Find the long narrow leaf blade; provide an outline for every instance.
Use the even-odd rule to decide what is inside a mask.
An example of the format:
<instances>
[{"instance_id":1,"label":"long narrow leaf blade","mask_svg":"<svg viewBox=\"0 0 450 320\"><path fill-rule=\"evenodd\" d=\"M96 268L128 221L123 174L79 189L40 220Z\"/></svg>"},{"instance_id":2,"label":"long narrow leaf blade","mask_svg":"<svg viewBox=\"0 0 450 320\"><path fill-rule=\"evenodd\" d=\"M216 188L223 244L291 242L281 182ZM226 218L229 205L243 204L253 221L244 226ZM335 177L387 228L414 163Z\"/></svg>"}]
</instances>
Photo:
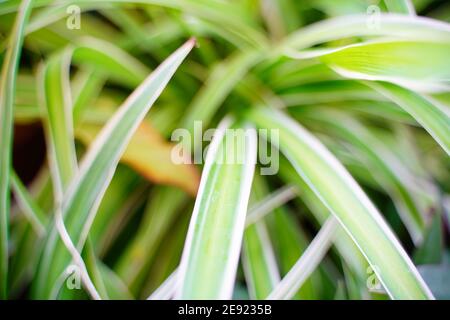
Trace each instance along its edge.
<instances>
[{"instance_id":1,"label":"long narrow leaf blade","mask_svg":"<svg viewBox=\"0 0 450 320\"><path fill-rule=\"evenodd\" d=\"M140 227L136 233L135 237L119 259L116 266L117 273L129 287L131 292L137 296L153 259L166 234L172 232L171 228L179 215L181 208L186 203L187 195L180 190L173 187L166 187L161 186L152 191L151 195L148 202L149 204L144 213Z\"/></svg>"},{"instance_id":2,"label":"long narrow leaf blade","mask_svg":"<svg viewBox=\"0 0 450 320\"><path fill-rule=\"evenodd\" d=\"M269 237L265 221L259 221L245 229L242 259L243 263L244 271L251 299L265 299L279 282L280 281L280 277L273 250Z\"/></svg>"},{"instance_id":3,"label":"long narrow leaf blade","mask_svg":"<svg viewBox=\"0 0 450 320\"><path fill-rule=\"evenodd\" d=\"M244 229L246 214L256 159L256 134L254 129L248 125L243 128L232 127L232 130L227 130L232 119L225 119L219 127L209 148L191 221L179 270L177 291L175 298L180 299L231 299Z\"/></svg>"},{"instance_id":4,"label":"long narrow leaf blade","mask_svg":"<svg viewBox=\"0 0 450 320\"><path fill-rule=\"evenodd\" d=\"M329 217L315 238L289 272L275 288L268 297L269 300L284 300L291 299L311 274L321 261L331 245L336 231L337 223L334 217Z\"/></svg>"},{"instance_id":5,"label":"long narrow leaf blade","mask_svg":"<svg viewBox=\"0 0 450 320\"><path fill-rule=\"evenodd\" d=\"M414 7L411 1L412 0L386 0L384 1L387 7L390 12L398 13L407 14L414 16L416 14L415 11Z\"/></svg>"},{"instance_id":6,"label":"long narrow leaf blade","mask_svg":"<svg viewBox=\"0 0 450 320\"><path fill-rule=\"evenodd\" d=\"M24 35L24 29L31 11L31 0L24 0L20 7L12 30L10 36L10 42L4 57L0 85L0 145L1 149L0 158L0 299L5 299L7 295L8 252L8 234L10 199L10 171L12 154L13 126L13 107L15 92L16 77L22 46Z\"/></svg>"},{"instance_id":7,"label":"long narrow leaf blade","mask_svg":"<svg viewBox=\"0 0 450 320\"><path fill-rule=\"evenodd\" d=\"M449 40L450 34L450 24L424 17L414 17L414 19L408 16L390 13L380 13L375 22L377 24L372 26L366 14L338 17L318 22L291 34L284 42L284 48L290 49L295 48L301 50L325 42L340 39L358 36L383 36L394 37L406 40L419 40L445 42Z\"/></svg>"},{"instance_id":8,"label":"long narrow leaf blade","mask_svg":"<svg viewBox=\"0 0 450 320\"><path fill-rule=\"evenodd\" d=\"M422 125L445 151L450 156L450 115L448 111L446 112L445 107L439 107L437 103L419 94L394 84L383 82L376 82L367 84L394 102L414 117L418 123Z\"/></svg>"},{"instance_id":9,"label":"long narrow leaf blade","mask_svg":"<svg viewBox=\"0 0 450 320\"><path fill-rule=\"evenodd\" d=\"M59 197L60 197L75 173L77 166L73 131L72 108L71 94L69 78L69 74L71 55L71 50L66 50L49 59L40 69L40 80L38 81L42 112L45 116L44 119L47 142L49 152L48 156L53 177L53 184Z\"/></svg>"},{"instance_id":10,"label":"long narrow leaf blade","mask_svg":"<svg viewBox=\"0 0 450 320\"><path fill-rule=\"evenodd\" d=\"M448 57L450 54L450 42L412 41L403 41L389 40L364 43L347 46L322 56L321 60L332 68L337 72L345 77L359 79L388 81L412 88L423 90L448 90L450 83L450 68L448 62Z\"/></svg>"},{"instance_id":11,"label":"long narrow leaf blade","mask_svg":"<svg viewBox=\"0 0 450 320\"><path fill-rule=\"evenodd\" d=\"M275 286L280 280L280 276L274 252L267 228L265 219L261 219L251 225L247 226L244 234L242 250L242 263L249 294L252 299L264 299L268 296ZM265 196L268 192L268 188L264 181L259 175L255 175L252 189L251 200L254 202ZM259 208L258 202L252 206L247 215L247 224L249 214L255 206Z\"/></svg>"},{"instance_id":12,"label":"long narrow leaf blade","mask_svg":"<svg viewBox=\"0 0 450 320\"><path fill-rule=\"evenodd\" d=\"M419 244L422 239L425 226L425 220L424 213L420 211L420 207L417 202L408 183L412 178L407 170L403 169L399 159L396 159L396 155L391 151L369 130L368 130L358 122L341 114L335 112L328 115L321 113L317 122L321 125L327 127L328 130L349 141L362 162L364 162L374 174L374 178L382 185L385 190L389 190L389 193L396 206L402 220L410 234L415 244Z\"/></svg>"},{"instance_id":13,"label":"long narrow leaf blade","mask_svg":"<svg viewBox=\"0 0 450 320\"><path fill-rule=\"evenodd\" d=\"M314 216L319 224L324 224L331 214L330 211L323 203L317 195L296 172L295 169L283 155L280 159L280 176L286 183L295 183L301 191L301 199ZM335 242L334 243L337 250L342 258L355 274L363 281L366 279L366 270L368 265L366 260L352 239L341 226L336 232ZM299 242L301 248L306 249L306 237ZM292 260L289 261L293 264Z\"/></svg>"},{"instance_id":14,"label":"long narrow leaf blade","mask_svg":"<svg viewBox=\"0 0 450 320\"><path fill-rule=\"evenodd\" d=\"M279 147L293 165L298 173L306 182L321 200L338 219L343 227L353 239L369 262L375 269L380 280L391 297L395 299L423 299L432 298L432 295L404 250L378 211L347 171L331 153L313 136L296 122L281 113L274 110L261 108L250 111L250 117L260 127L279 130Z\"/></svg>"},{"instance_id":15,"label":"long narrow leaf blade","mask_svg":"<svg viewBox=\"0 0 450 320\"><path fill-rule=\"evenodd\" d=\"M16 201L34 229L37 235L40 236L44 235L48 223L48 219L42 210L35 202L32 198L25 186L14 171L11 174L11 186L15 196Z\"/></svg>"},{"instance_id":16,"label":"long narrow leaf blade","mask_svg":"<svg viewBox=\"0 0 450 320\"><path fill-rule=\"evenodd\" d=\"M111 179L121 155L136 129L154 102L158 97L178 67L190 51L194 45L195 41L191 39L168 58L134 91L100 132L88 151L80 165L79 175L70 182L62 204L62 213L70 236L75 244L81 247L86 239L86 234L94 215L102 197ZM34 295L38 297L51 297L57 279L64 270L70 258L62 242L57 239L54 229L47 242L39 268Z\"/></svg>"}]
</instances>

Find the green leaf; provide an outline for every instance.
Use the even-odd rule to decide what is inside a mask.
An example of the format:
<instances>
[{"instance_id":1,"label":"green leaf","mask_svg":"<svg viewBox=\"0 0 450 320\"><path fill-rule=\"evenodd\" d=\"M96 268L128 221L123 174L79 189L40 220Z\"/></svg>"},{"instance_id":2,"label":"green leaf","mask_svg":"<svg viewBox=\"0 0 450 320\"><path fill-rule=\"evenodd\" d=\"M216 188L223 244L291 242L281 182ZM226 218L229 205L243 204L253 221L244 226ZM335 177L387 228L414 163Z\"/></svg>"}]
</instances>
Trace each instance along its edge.
<instances>
[{"instance_id":1,"label":"green leaf","mask_svg":"<svg viewBox=\"0 0 450 320\"><path fill-rule=\"evenodd\" d=\"M197 161L211 130L203 138L196 134L213 127L228 113L241 125L251 106L263 105L286 111L309 130L337 157L370 197L399 238L419 262L434 261L448 248L437 246L436 222L427 236L430 220L441 214L441 227L447 227L449 200L448 156L434 140L447 145L450 94L449 69L444 59L450 42L449 6L430 11L430 6L440 0L386 0L370 3L366 0L317 0L312 2L289 0L63 0L33 0L31 18L24 28L23 60L18 67L14 100L14 165L21 178L8 173L12 194L9 212L7 298L116 299L158 297L172 300L181 281L173 269L178 270L194 201L178 187L193 196L197 191L202 163L177 166L171 156L188 154L167 141L178 127L189 129ZM292 143L288 159L272 145L270 161L280 160L278 174L267 178L268 191L245 213L241 247L229 245L231 219L211 218L211 233L220 241L197 248L205 263L227 268L225 261L237 259L238 271L225 282L234 288L226 299L266 298L280 280L293 267L307 247L315 230L335 215L346 223L337 226L330 251L325 257L302 263L298 277L289 283L292 299L376 299L389 298L377 278L363 253L382 261L375 249L392 240L396 245L387 248L382 270L391 289L409 283L395 298L425 290L409 262L393 238L376 215L367 198L356 200L362 193L353 180L346 189L347 176L334 160L327 168L329 157L318 157L314 143ZM151 110L136 128L128 123L101 141L102 129L125 99L145 80L155 66L179 46L186 34L200 37L197 50L182 66ZM6 65L15 17L23 0L0 0L0 64ZM422 98L408 96L408 103L427 100L408 110L375 88L380 80L407 88ZM66 284L68 267L81 267L83 290L70 290ZM101 161L85 160L96 169L80 171L75 160L74 134L78 160L98 149ZM227 195L233 192L220 183L208 199L229 208ZM228 245L226 260L208 261L216 244ZM40 174L33 177L43 152L48 152ZM199 283L210 285L207 271ZM249 197L259 193L253 184ZM72 23L81 17L81 29ZM422 16L415 16L411 1ZM339 65L324 60L333 56ZM47 141L42 146L41 127Z\"/></svg>"},{"instance_id":2,"label":"green leaf","mask_svg":"<svg viewBox=\"0 0 450 320\"><path fill-rule=\"evenodd\" d=\"M241 128L234 126L228 131L231 119L227 118L221 123L209 147L194 209L192 216L179 269L177 290L175 298L180 299L230 299L232 294L242 238L244 231L245 219L256 159L256 134L253 128L247 125Z\"/></svg>"},{"instance_id":3,"label":"green leaf","mask_svg":"<svg viewBox=\"0 0 450 320\"><path fill-rule=\"evenodd\" d=\"M16 17L14 25L10 34L9 44L4 57L0 85L0 146L2 151L0 157L0 299L7 299L8 251L9 218L10 206L10 176L12 153L13 127L13 106L15 94L16 78L20 57L24 35L24 29L32 8L30 0L24 0L21 4Z\"/></svg>"},{"instance_id":4,"label":"green leaf","mask_svg":"<svg viewBox=\"0 0 450 320\"><path fill-rule=\"evenodd\" d=\"M133 88L140 84L146 78L150 71L144 64L129 54L109 42L89 37L85 37L78 41L73 53L73 60L75 64L81 64L94 67L98 70L108 75L113 80L117 82Z\"/></svg>"},{"instance_id":5,"label":"green leaf","mask_svg":"<svg viewBox=\"0 0 450 320\"><path fill-rule=\"evenodd\" d=\"M414 6L411 1L412 0L384 0L385 3L387 7L390 12L398 13L407 14L414 16L415 15L415 11Z\"/></svg>"},{"instance_id":6,"label":"green leaf","mask_svg":"<svg viewBox=\"0 0 450 320\"><path fill-rule=\"evenodd\" d=\"M330 112L328 115L320 112L313 117L319 126L327 128L327 132L331 132L345 139L357 150L355 156L361 158L360 160L367 165L375 180L386 190L392 198L402 220L409 232L415 244L420 244L423 238L425 226L425 214L421 212L420 208L417 201L419 197L413 193L409 185L413 174L402 168L403 164L392 151L385 147L382 140L377 138L371 131L367 129L360 123L342 114L335 112Z\"/></svg>"},{"instance_id":7,"label":"green leaf","mask_svg":"<svg viewBox=\"0 0 450 320\"><path fill-rule=\"evenodd\" d=\"M42 106L49 150L50 167L52 172L56 206L55 211L55 224L60 236L75 262L82 272L81 276L85 287L91 296L96 299L103 298L108 298L96 264L96 258L91 247L90 240L88 245L87 264L84 261L69 235L64 224L60 206L63 196L69 183L77 172L77 164L73 132L72 103L69 71L72 56L86 48L81 47L73 48L69 46L61 52L50 58L40 71L40 79L39 84L43 86L41 93ZM111 66L122 65L114 60ZM123 54L121 58L125 59L127 56ZM68 292L67 297L72 296ZM96 287L100 288L98 293Z\"/></svg>"},{"instance_id":8,"label":"green leaf","mask_svg":"<svg viewBox=\"0 0 450 320\"><path fill-rule=\"evenodd\" d=\"M323 55L320 59L344 77L358 79L387 81L399 84L404 86L424 90L431 89L448 90L450 83L450 68L448 62L448 57L450 54L450 42L412 41L402 41L391 40L387 41L380 41L357 44L348 46L334 50L330 53Z\"/></svg>"},{"instance_id":9,"label":"green leaf","mask_svg":"<svg viewBox=\"0 0 450 320\"><path fill-rule=\"evenodd\" d=\"M195 40L190 40L173 54L163 63L135 90L107 123L91 146L80 165L79 173L70 183L64 197L62 205L62 214L69 234L72 240L78 247L82 247L94 216L103 195L111 179L121 155L139 124L154 102L158 97L178 67L193 47ZM53 229L48 239L40 264L34 290L34 297L50 298L57 280L69 261L69 257L62 243L57 237L56 230Z\"/></svg>"},{"instance_id":10,"label":"green leaf","mask_svg":"<svg viewBox=\"0 0 450 320\"><path fill-rule=\"evenodd\" d=\"M269 295L266 299L273 300L284 300L291 299L315 269L323 258L331 245L335 232L337 226L337 222L335 218L331 216L324 224L322 228L296 263L288 273Z\"/></svg>"},{"instance_id":11,"label":"green leaf","mask_svg":"<svg viewBox=\"0 0 450 320\"><path fill-rule=\"evenodd\" d=\"M364 100L377 101L384 99L382 96L358 82L351 80L332 80L330 81L315 82L297 86L280 91L280 96L288 107L293 106L302 106L306 104L316 105L317 104L339 102L348 102Z\"/></svg>"},{"instance_id":12,"label":"green leaf","mask_svg":"<svg viewBox=\"0 0 450 320\"><path fill-rule=\"evenodd\" d=\"M158 247L161 243L180 213L182 206L186 204L187 199L187 195L180 190L173 187L166 187L161 186L152 191L149 199L148 206L145 211L140 227L136 235L124 252L117 263L116 269L119 276L128 286L133 294L137 296L140 289L147 274L149 266L155 256Z\"/></svg>"},{"instance_id":13,"label":"green leaf","mask_svg":"<svg viewBox=\"0 0 450 320\"><path fill-rule=\"evenodd\" d=\"M70 46L66 47L63 52L51 57L41 69L39 85L41 89L41 105L45 105L42 114L37 113L45 124L49 149L49 159L55 163L59 175L67 182L71 176L70 172L76 169L74 152L71 111L73 108L73 121L75 125L75 136L86 145L90 145L104 122L112 115L114 110L100 107L92 108L92 104L86 103L100 90L105 77L112 80L121 78L120 83L128 86L132 86L144 79L148 71L146 67L132 57L111 44L102 41L85 38L77 47ZM120 161L131 166L149 180L153 182L180 186L192 194L196 193L199 181L199 174L193 165L173 163L170 159L173 145L167 142L146 121L140 125ZM77 72L73 87L73 100L67 82L68 77L67 73L72 55L77 65L89 65L88 71L82 71L80 76ZM37 103L27 96L31 104ZM28 112L28 120L33 119ZM26 109L35 109L30 106Z\"/></svg>"},{"instance_id":14,"label":"green leaf","mask_svg":"<svg viewBox=\"0 0 450 320\"><path fill-rule=\"evenodd\" d=\"M371 26L371 21L367 14L347 15L317 22L299 30L291 34L283 43L283 50L288 54L293 52L293 49L301 50L324 42L353 37L370 36L382 36L393 37L406 40L423 41L430 41L448 43L450 36L450 24L424 17L416 17L412 18L405 15L390 14L380 13L376 18Z\"/></svg>"},{"instance_id":15,"label":"green leaf","mask_svg":"<svg viewBox=\"0 0 450 320\"><path fill-rule=\"evenodd\" d=\"M96 72L95 67L83 69L77 73L71 83L71 88L73 96L73 105L72 109L74 125L75 124L79 123L81 119L89 104L96 97L97 97L103 86L105 81L105 75L99 74L101 72Z\"/></svg>"},{"instance_id":16,"label":"green leaf","mask_svg":"<svg viewBox=\"0 0 450 320\"><path fill-rule=\"evenodd\" d=\"M248 213L246 220L246 226L250 226L251 224L255 223L271 212L297 196L297 188L292 185L288 185L279 189L268 195L263 199L254 205Z\"/></svg>"},{"instance_id":17,"label":"green leaf","mask_svg":"<svg viewBox=\"0 0 450 320\"><path fill-rule=\"evenodd\" d=\"M418 123L422 125L446 152L450 156L450 114L448 110L445 106L440 106L438 102L414 92L391 83L381 82L373 82L367 84L389 99L394 102L414 117Z\"/></svg>"},{"instance_id":18,"label":"green leaf","mask_svg":"<svg viewBox=\"0 0 450 320\"><path fill-rule=\"evenodd\" d=\"M45 234L47 225L49 220L41 209L35 202L22 182L14 171L11 174L11 185L18 204L29 221L38 236L42 236Z\"/></svg>"},{"instance_id":19,"label":"green leaf","mask_svg":"<svg viewBox=\"0 0 450 320\"><path fill-rule=\"evenodd\" d=\"M272 245L264 219L260 219L247 227L244 233L242 252L242 263L249 293L249 296L253 299L265 299L273 289L276 284L280 281L280 277L274 252ZM260 176L255 176L254 178L251 197L253 201L258 200L268 192L267 187ZM261 206L257 203L252 205L247 215L247 225L248 223L248 217L253 210L260 210Z\"/></svg>"},{"instance_id":20,"label":"green leaf","mask_svg":"<svg viewBox=\"0 0 450 320\"><path fill-rule=\"evenodd\" d=\"M293 212L288 211L285 207L274 209L274 212L267 216L267 223L269 231L279 263L281 275L285 276L297 261L308 245L308 239L306 233L300 226ZM292 299L309 300L319 299L322 284L319 272L314 272L309 279L305 281L300 289Z\"/></svg>"},{"instance_id":21,"label":"green leaf","mask_svg":"<svg viewBox=\"0 0 450 320\"><path fill-rule=\"evenodd\" d=\"M37 266L39 257L44 243L45 237L39 237L36 232L30 224L28 218L16 220L10 236L20 240L12 253L10 264L10 273L11 293L17 293L22 292L23 286L27 284L33 277ZM43 168L35 178L32 184L28 186L27 194L31 197L29 204L29 208L36 208L34 211L35 216L39 216L38 210L44 213L43 222L49 221L49 212L53 206L52 189L51 179L47 168ZM25 215L25 211L20 203L19 197L14 189L14 185L12 185L19 206Z\"/></svg>"},{"instance_id":22,"label":"green leaf","mask_svg":"<svg viewBox=\"0 0 450 320\"><path fill-rule=\"evenodd\" d=\"M332 154L313 136L296 122L279 112L265 108L258 108L251 111L249 116L258 126L263 128L279 130L279 143L272 141L286 156L293 165L298 173L319 198L338 219L341 224L358 246L369 262L377 271L377 275L390 296L395 299L423 299L432 298L431 294L404 250L378 211L351 176Z\"/></svg>"},{"instance_id":23,"label":"green leaf","mask_svg":"<svg viewBox=\"0 0 450 320\"><path fill-rule=\"evenodd\" d=\"M280 281L280 277L273 250L269 237L265 222L263 220L257 222L246 229L244 234L243 257L243 263L247 284L249 288L249 292L251 299L266 299L275 286Z\"/></svg>"},{"instance_id":24,"label":"green leaf","mask_svg":"<svg viewBox=\"0 0 450 320\"><path fill-rule=\"evenodd\" d=\"M172 226L170 231L165 235L164 240L159 247L151 266L151 267L148 271L147 278L141 291L139 298L144 299L149 297L151 292L153 292L165 282L169 276L175 272L179 267L191 216L190 214L182 213ZM174 296L176 287L178 280L176 277L175 285L171 294L172 299ZM188 213L192 212L193 205L188 206Z\"/></svg>"},{"instance_id":25,"label":"green leaf","mask_svg":"<svg viewBox=\"0 0 450 320\"><path fill-rule=\"evenodd\" d=\"M285 182L295 184L301 191L299 199L301 199L317 221L320 226L330 217L330 210L326 207L318 196L298 174L295 169L284 156L280 156L280 176ZM336 231L337 232L334 242L334 244L338 252L345 262L358 277L360 281L365 281L366 277L366 270L368 265L366 260L352 239L347 233L341 225ZM306 249L306 241L304 238L302 247Z\"/></svg>"},{"instance_id":26,"label":"green leaf","mask_svg":"<svg viewBox=\"0 0 450 320\"><path fill-rule=\"evenodd\" d=\"M166 184L180 187L185 190L190 194L194 196L197 191L200 178L199 173L192 164L179 163L175 163L171 158L174 145L168 142L154 129L150 125L146 120L140 125L131 139L129 144L121 157L121 163L125 163L150 181L160 184ZM90 145L95 138L101 127L98 125L86 123L76 129L75 136L86 145Z\"/></svg>"},{"instance_id":27,"label":"green leaf","mask_svg":"<svg viewBox=\"0 0 450 320\"><path fill-rule=\"evenodd\" d=\"M92 242L88 237L86 244L82 253L82 257L85 264L89 276L92 280L93 284L98 291L99 295L100 295L101 299L110 299L101 273L99 267L99 262L96 257Z\"/></svg>"},{"instance_id":28,"label":"green leaf","mask_svg":"<svg viewBox=\"0 0 450 320\"><path fill-rule=\"evenodd\" d=\"M422 246L415 251L414 256L414 262L419 265L432 264L438 264L442 262L443 258L444 248L443 229L442 222L442 218L440 214L435 214L435 215L428 229L423 242Z\"/></svg>"},{"instance_id":29,"label":"green leaf","mask_svg":"<svg viewBox=\"0 0 450 320\"><path fill-rule=\"evenodd\" d=\"M188 13L194 17L198 17L215 24L219 25L226 33L237 37L248 46L257 47L268 46L268 41L255 22L242 10L242 6L237 2L225 2L218 0L137 0L133 1L125 0L99 1L83 0L69 0L60 5L57 4L46 9L43 15L38 15L34 20L30 32L44 27L58 20L67 15L67 6L72 5L76 5L83 11L105 8L115 7L132 3L139 4L155 5L179 10ZM9 1L5 3L0 3L0 14L12 12L17 9L17 2L13 1ZM48 0L37 0L35 6L47 6L52 2Z\"/></svg>"},{"instance_id":30,"label":"green leaf","mask_svg":"<svg viewBox=\"0 0 450 320\"><path fill-rule=\"evenodd\" d=\"M132 300L132 296L127 287L123 282L122 279L107 266L103 263L101 261L97 261L98 267L107 293L109 298L113 300Z\"/></svg>"},{"instance_id":31,"label":"green leaf","mask_svg":"<svg viewBox=\"0 0 450 320\"><path fill-rule=\"evenodd\" d=\"M100 257L104 257L124 226L124 222L132 216L135 208L140 206L140 203L145 201L147 194L147 189L142 178L131 169L123 165L119 164L101 202L92 225L89 235L95 247L96 251Z\"/></svg>"},{"instance_id":32,"label":"green leaf","mask_svg":"<svg viewBox=\"0 0 450 320\"><path fill-rule=\"evenodd\" d=\"M83 258L85 261L88 272L96 288L98 289L102 299L121 300L131 300L132 296L126 286L118 275L112 270L98 259L96 255L91 241L88 238L83 253Z\"/></svg>"},{"instance_id":33,"label":"green leaf","mask_svg":"<svg viewBox=\"0 0 450 320\"><path fill-rule=\"evenodd\" d=\"M72 103L69 74L70 65L72 50L68 49L50 58L44 66L41 66L37 83L39 87L38 92L41 96L40 99L48 145L48 154L56 196L60 198L77 169L77 164L73 132Z\"/></svg>"},{"instance_id":34,"label":"green leaf","mask_svg":"<svg viewBox=\"0 0 450 320\"><path fill-rule=\"evenodd\" d=\"M175 269L169 277L146 299L149 300L169 300L173 295L176 289L177 279L178 269Z\"/></svg>"},{"instance_id":35,"label":"green leaf","mask_svg":"<svg viewBox=\"0 0 450 320\"><path fill-rule=\"evenodd\" d=\"M207 126L210 122L212 117L230 92L236 85L243 76L247 73L249 69L259 61L261 57L261 52L256 50L249 50L245 52L238 52L231 57L217 65L213 68L204 86L199 91L186 111L181 125L191 131L191 134L195 134L194 127L194 121L202 121L203 126Z\"/></svg>"}]
</instances>

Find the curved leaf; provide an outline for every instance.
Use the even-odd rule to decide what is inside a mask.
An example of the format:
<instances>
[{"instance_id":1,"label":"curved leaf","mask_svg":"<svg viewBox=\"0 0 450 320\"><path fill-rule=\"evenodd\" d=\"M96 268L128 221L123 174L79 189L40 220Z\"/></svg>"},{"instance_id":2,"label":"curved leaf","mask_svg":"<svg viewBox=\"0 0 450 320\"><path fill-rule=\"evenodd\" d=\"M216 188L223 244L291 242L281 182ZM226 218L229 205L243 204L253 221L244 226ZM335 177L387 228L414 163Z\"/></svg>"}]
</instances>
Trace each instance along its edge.
<instances>
[{"instance_id":1,"label":"curved leaf","mask_svg":"<svg viewBox=\"0 0 450 320\"><path fill-rule=\"evenodd\" d=\"M332 68L337 72L345 77L359 79L388 81L412 88L427 90L447 90L450 86L450 68L448 62L448 58L450 55L450 42L412 41L400 41L391 40L387 41L381 41L371 42L347 46L321 56L321 60Z\"/></svg>"},{"instance_id":2,"label":"curved leaf","mask_svg":"<svg viewBox=\"0 0 450 320\"><path fill-rule=\"evenodd\" d=\"M442 107L436 102L419 94L394 84L383 82L366 83L386 97L394 102L414 117L431 135L446 152L450 156L450 115L443 105Z\"/></svg>"},{"instance_id":3,"label":"curved leaf","mask_svg":"<svg viewBox=\"0 0 450 320\"><path fill-rule=\"evenodd\" d=\"M13 28L10 34L9 45L3 60L0 85L0 146L2 151L0 155L0 299L5 299L7 296L7 281L8 265L8 247L10 196L10 176L12 152L13 128L13 103L15 95L16 76L19 63L24 35L24 29L31 11L32 5L32 1L28 0L23 0L17 14Z\"/></svg>"},{"instance_id":4,"label":"curved leaf","mask_svg":"<svg viewBox=\"0 0 450 320\"><path fill-rule=\"evenodd\" d=\"M408 256L380 214L362 190L345 169L331 153L313 136L293 120L278 111L261 108L251 110L249 117L260 127L279 130L279 148L294 166L298 173L320 199L337 218L341 224L358 246L369 262L375 269L380 280L391 297L395 299L423 299L432 298L431 294Z\"/></svg>"},{"instance_id":5,"label":"curved leaf","mask_svg":"<svg viewBox=\"0 0 450 320\"><path fill-rule=\"evenodd\" d=\"M82 247L86 238L86 234L90 225L100 201L111 179L121 155L139 124L149 109L160 94L178 67L193 47L195 40L190 40L161 64L129 97L100 132L85 156L80 166L79 173L76 178L72 179L64 196L62 207L62 214L70 237L78 247ZM54 228L49 236L40 264L34 289L34 296L42 298L52 297L57 280L69 261L69 257L62 242L58 238Z\"/></svg>"}]
</instances>

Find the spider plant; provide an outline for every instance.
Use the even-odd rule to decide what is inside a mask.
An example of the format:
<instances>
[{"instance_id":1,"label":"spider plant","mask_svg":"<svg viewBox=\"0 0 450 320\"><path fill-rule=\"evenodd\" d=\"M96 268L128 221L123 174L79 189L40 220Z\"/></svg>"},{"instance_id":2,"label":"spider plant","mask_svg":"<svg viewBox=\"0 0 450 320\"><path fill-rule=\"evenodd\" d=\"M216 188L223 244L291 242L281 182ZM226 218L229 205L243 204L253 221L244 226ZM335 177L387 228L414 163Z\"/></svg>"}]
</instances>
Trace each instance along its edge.
<instances>
[{"instance_id":1,"label":"spider plant","mask_svg":"<svg viewBox=\"0 0 450 320\"><path fill-rule=\"evenodd\" d=\"M432 299L450 298L448 233L450 224L450 65L450 5L437 1L381 0L305 1L283 0L130 0L13 0L0 2L0 133L0 298L7 299Z\"/></svg>"}]
</instances>

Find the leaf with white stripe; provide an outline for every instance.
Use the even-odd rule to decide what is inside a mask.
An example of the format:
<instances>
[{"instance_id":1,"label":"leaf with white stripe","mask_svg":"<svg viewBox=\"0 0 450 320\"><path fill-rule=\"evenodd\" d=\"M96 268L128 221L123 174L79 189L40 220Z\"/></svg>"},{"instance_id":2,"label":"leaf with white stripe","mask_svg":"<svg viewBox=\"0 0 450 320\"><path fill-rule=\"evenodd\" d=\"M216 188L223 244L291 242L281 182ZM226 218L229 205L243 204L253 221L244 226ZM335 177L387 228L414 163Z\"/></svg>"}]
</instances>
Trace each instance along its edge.
<instances>
[{"instance_id":1,"label":"leaf with white stripe","mask_svg":"<svg viewBox=\"0 0 450 320\"><path fill-rule=\"evenodd\" d=\"M320 199L337 218L347 232L351 236L371 265L376 267L378 277L390 296L395 299L428 299L433 297L431 293L408 256L378 211L363 191L343 166L318 140L300 125L279 111L263 108L255 108L249 113L249 117L261 128L279 130L279 143L273 141L294 166L297 172Z\"/></svg>"},{"instance_id":2,"label":"leaf with white stripe","mask_svg":"<svg viewBox=\"0 0 450 320\"><path fill-rule=\"evenodd\" d=\"M277 265L272 245L270 241L265 221L263 220L257 222L246 229L244 235L244 241L242 258L245 276L249 290L250 297L253 299L265 299L270 293L280 280L280 276Z\"/></svg>"},{"instance_id":3,"label":"leaf with white stripe","mask_svg":"<svg viewBox=\"0 0 450 320\"><path fill-rule=\"evenodd\" d=\"M62 203L62 214L70 237L78 247L82 247L101 199L113 175L121 155L135 131L154 102L161 93L181 63L193 47L195 41L191 39L176 51L159 66L128 98L104 127L90 147L80 165L79 174L69 184ZM41 260L33 293L35 297L44 298L51 298L60 275L71 258L66 251L64 245L57 237L56 231L54 228L47 241Z\"/></svg>"},{"instance_id":4,"label":"leaf with white stripe","mask_svg":"<svg viewBox=\"0 0 450 320\"><path fill-rule=\"evenodd\" d=\"M232 120L227 117L219 126L209 147L197 197L192 216L179 269L177 290L175 298L180 299L231 299L239 257L241 244L244 231L246 214L256 159L256 132L251 126L247 125L240 127L233 126L228 130Z\"/></svg>"},{"instance_id":5,"label":"leaf with white stripe","mask_svg":"<svg viewBox=\"0 0 450 320\"><path fill-rule=\"evenodd\" d=\"M40 96L40 106L42 111L44 126L48 148L48 154L56 195L60 197L77 169L77 164L74 139L72 113L72 103L69 72L70 68L72 50L68 49L51 57L45 64L40 66L37 84L39 87L38 92Z\"/></svg>"},{"instance_id":6,"label":"leaf with white stripe","mask_svg":"<svg viewBox=\"0 0 450 320\"><path fill-rule=\"evenodd\" d=\"M450 112L445 106L441 106L438 102L412 91L394 84L383 82L367 82L368 85L398 105L414 117L416 121L426 129L429 133L444 150L450 156Z\"/></svg>"},{"instance_id":7,"label":"leaf with white stripe","mask_svg":"<svg viewBox=\"0 0 450 320\"><path fill-rule=\"evenodd\" d=\"M260 218L259 221L247 226L244 235L242 250L242 263L249 294L252 299L264 299L268 296L275 286L280 280L280 275L271 241L268 232L265 220ZM254 179L251 197L251 201L257 201L268 193L268 189L263 180L260 176L256 175ZM260 209L259 202L252 205L247 216L247 224L248 222L248 217L252 211Z\"/></svg>"},{"instance_id":8,"label":"leaf with white stripe","mask_svg":"<svg viewBox=\"0 0 450 320\"><path fill-rule=\"evenodd\" d=\"M414 10L414 6L411 1L412 0L384 0L386 6L390 12L398 13L407 14L414 16L416 15L415 8Z\"/></svg>"},{"instance_id":9,"label":"leaf with white stripe","mask_svg":"<svg viewBox=\"0 0 450 320\"><path fill-rule=\"evenodd\" d=\"M31 0L24 0L21 4L18 11L15 22L10 34L10 38L6 52L3 58L3 63L0 82L0 145L1 149L0 158L0 299L7 299L8 249L8 244L10 201L10 174L12 154L13 126L13 106L15 94L16 77L20 58L24 34L24 29L31 11Z\"/></svg>"},{"instance_id":10,"label":"leaf with white stripe","mask_svg":"<svg viewBox=\"0 0 450 320\"><path fill-rule=\"evenodd\" d=\"M400 41L396 40L369 42L347 46L331 52L326 52L320 59L344 77L358 79L387 81L411 88L423 91L437 90L446 91L450 88L450 66L447 59L450 55L450 38L445 41L437 42L421 40L423 41Z\"/></svg>"},{"instance_id":11,"label":"leaf with white stripe","mask_svg":"<svg viewBox=\"0 0 450 320\"><path fill-rule=\"evenodd\" d=\"M332 244L337 225L337 220L333 217L329 217L317 235L296 263L288 273L269 295L266 299L273 300L286 300L291 299L321 262L328 250Z\"/></svg>"},{"instance_id":12,"label":"leaf with white stripe","mask_svg":"<svg viewBox=\"0 0 450 320\"><path fill-rule=\"evenodd\" d=\"M372 36L394 37L398 39L420 41L430 41L447 43L450 38L450 24L436 20L424 17L416 17L412 18L406 15L390 13L380 13L375 20L368 19L366 14L347 15L325 20L312 24L293 33L284 41L282 48L287 52L292 52L293 49L302 50L324 42L353 37L374 37Z\"/></svg>"}]
</instances>

